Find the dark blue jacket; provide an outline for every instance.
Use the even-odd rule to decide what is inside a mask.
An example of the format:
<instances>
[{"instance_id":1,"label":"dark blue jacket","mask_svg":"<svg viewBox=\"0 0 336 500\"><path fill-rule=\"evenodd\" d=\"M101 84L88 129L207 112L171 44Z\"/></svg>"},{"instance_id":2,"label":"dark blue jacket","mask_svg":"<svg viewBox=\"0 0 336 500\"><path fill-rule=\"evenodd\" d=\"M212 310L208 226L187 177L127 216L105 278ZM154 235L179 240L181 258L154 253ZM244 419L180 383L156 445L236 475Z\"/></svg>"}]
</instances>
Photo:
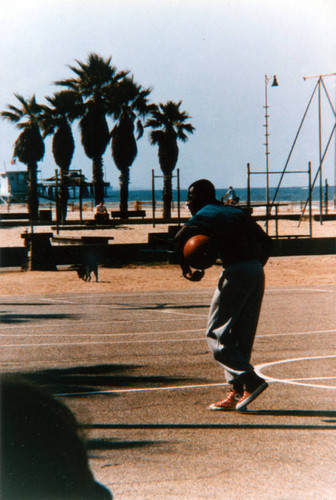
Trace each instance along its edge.
<instances>
[{"instance_id":1,"label":"dark blue jacket","mask_svg":"<svg viewBox=\"0 0 336 500\"><path fill-rule=\"evenodd\" d=\"M186 222L186 226L195 226L200 229L201 233L209 235L213 237L217 244L220 258L224 267L228 266L235 263L248 260L259 260L263 265L268 261L272 246L272 240L263 230L245 211L238 207L228 205L224 205L219 202L206 205Z\"/></svg>"}]
</instances>

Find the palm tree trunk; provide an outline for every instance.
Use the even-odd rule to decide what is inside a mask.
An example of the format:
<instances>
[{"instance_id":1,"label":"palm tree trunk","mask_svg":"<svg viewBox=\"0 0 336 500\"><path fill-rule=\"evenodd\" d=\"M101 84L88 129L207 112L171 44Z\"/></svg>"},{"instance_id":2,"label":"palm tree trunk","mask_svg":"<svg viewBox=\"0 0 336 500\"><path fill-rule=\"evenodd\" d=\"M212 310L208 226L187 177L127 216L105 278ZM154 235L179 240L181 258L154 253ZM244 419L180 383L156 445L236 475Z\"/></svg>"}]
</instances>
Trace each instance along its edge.
<instances>
[{"instance_id":1,"label":"palm tree trunk","mask_svg":"<svg viewBox=\"0 0 336 500\"><path fill-rule=\"evenodd\" d=\"M165 174L164 176L163 197L163 219L168 220L172 219L171 218L171 214L172 192L172 175L170 174Z\"/></svg>"},{"instance_id":2,"label":"palm tree trunk","mask_svg":"<svg viewBox=\"0 0 336 500\"><path fill-rule=\"evenodd\" d=\"M102 157L98 156L93 158L92 169L93 182L95 202L95 205L97 205L104 200L104 191L103 168L103 162Z\"/></svg>"},{"instance_id":3,"label":"palm tree trunk","mask_svg":"<svg viewBox=\"0 0 336 500\"><path fill-rule=\"evenodd\" d=\"M37 162L33 162L27 165L28 173L28 178L27 199L27 203L30 221L38 221L38 205L37 182Z\"/></svg>"},{"instance_id":4,"label":"palm tree trunk","mask_svg":"<svg viewBox=\"0 0 336 500\"><path fill-rule=\"evenodd\" d=\"M121 172L120 177L119 175L120 193L120 210L122 217L123 217L127 218L128 206L128 192L130 175L130 171L129 167L125 167Z\"/></svg>"}]
</instances>

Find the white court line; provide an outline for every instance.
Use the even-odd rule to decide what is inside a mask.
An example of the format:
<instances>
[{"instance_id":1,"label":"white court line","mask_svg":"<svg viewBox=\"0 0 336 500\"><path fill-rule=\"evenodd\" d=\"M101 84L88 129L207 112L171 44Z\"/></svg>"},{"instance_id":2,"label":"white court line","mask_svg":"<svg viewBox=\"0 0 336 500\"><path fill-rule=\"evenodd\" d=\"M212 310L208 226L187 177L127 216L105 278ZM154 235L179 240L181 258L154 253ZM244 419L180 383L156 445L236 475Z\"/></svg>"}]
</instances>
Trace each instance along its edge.
<instances>
[{"instance_id":1,"label":"white court line","mask_svg":"<svg viewBox=\"0 0 336 500\"><path fill-rule=\"evenodd\" d=\"M147 388L125 389L115 389L109 390L97 391L74 393L69 393L57 394L57 396L68 396L91 395L118 394L122 394L142 392L165 391L192 389L213 387L224 386L230 385L225 382L222 383L214 383L194 385L180 386L157 387ZM322 377L318 378L298 379L290 379L294 381L298 380L314 380L335 379L336 377ZM313 384L309 384L309 386L314 387L320 387ZM331 389L335 389L335 387L327 386L327 388ZM266 379L271 382L273 380Z\"/></svg>"},{"instance_id":2,"label":"white court line","mask_svg":"<svg viewBox=\"0 0 336 500\"><path fill-rule=\"evenodd\" d=\"M119 344L120 345L125 344L130 345L130 341L108 341L66 342L54 342L44 343L22 344L16 344L0 345L0 350L5 348L28 347L67 346L99 345ZM170 331L167 332L131 333L103 335L102 336L117 336L124 335L122 336L133 335L131 336L140 335L138 336L147 335L175 335L181 333L204 333L203 329L198 330ZM132 339L132 344L162 343L166 342L173 343L178 342L201 341L206 341L205 337L191 339L187 338L172 339L138 340ZM327 330L325 331L317 331L277 334L273 334L259 335L256 339L256 341L261 338L275 336L273 337L292 335L308 335L324 333L335 333L336 330ZM32 335L32 337L40 337L45 335ZM16 337L16 335L2 335L5 336ZM87 336L99 336L101 335L92 335L88 334ZM70 334L61 336L72 336L71 332ZM19 334L20 337L25 336ZM53 336L48 334L45 336Z\"/></svg>"},{"instance_id":3,"label":"white court line","mask_svg":"<svg viewBox=\"0 0 336 500\"><path fill-rule=\"evenodd\" d=\"M174 315L191 317L196 319L199 318L208 318L208 313L204 314L196 314L192 312L186 312L178 311L175 309L171 309L167 308L160 311L166 314L170 314Z\"/></svg>"},{"instance_id":4,"label":"white court line","mask_svg":"<svg viewBox=\"0 0 336 500\"><path fill-rule=\"evenodd\" d=\"M195 319L200 318L206 319L208 317L208 313L204 314L196 314L193 312L187 312L177 311L176 309L167 307L168 308L156 309L151 309L151 312L176 315L183 317L184 315L186 321L191 317ZM45 323L38 325L33 325L34 329L43 328L57 328L76 325L87 324L101 325L106 324L111 324L111 321L103 321L97 322L97 320L76 322L74 319L74 322L51 324ZM119 310L122 312L130 312L134 309L129 309L129 304L123 304L116 306L112 304L92 304L92 306L107 307L111 310ZM265 290L271 292L296 291L333 292L334 290L315 289L289 288L290 289L281 288ZM82 308L88 304L72 301L65 301L64 299L42 298L38 298L42 301L45 301L77 305ZM18 325L8 325L0 324L0 330L4 329L6 330L11 329L15 330L22 329L31 328L32 324ZM191 292L189 291L180 291L172 294L175 295L195 295L200 294L204 295L206 291ZM171 319L154 319L139 319L137 322L145 323L146 322L152 323L158 321L162 322L167 321L171 321ZM157 292L146 292L141 295L154 295L157 297ZM140 307L147 307L147 304L143 305L134 306L137 311ZM294 333L285 333L280 335L300 335L296 332ZM126 294L124 295L117 295L118 298L123 297L130 297ZM123 322L129 322L134 321L131 319L127 320L123 320ZM269 334L266 336L275 336L281 334ZM302 335L307 334L304 331ZM109 295L113 297L116 295Z\"/></svg>"},{"instance_id":5,"label":"white court line","mask_svg":"<svg viewBox=\"0 0 336 500\"><path fill-rule=\"evenodd\" d=\"M167 343L204 341L204 338L195 338L191 339L176 339L150 340L143 340L121 341L115 341L93 342L72 342L67 343L63 342L59 343L55 342L47 343L21 344L15 344L1 345L0 349L11 348L20 348L25 347L29 348L34 347L47 347L54 346L58 347L71 346L103 345L118 344L125 344L130 346L134 344L161 343L167 342Z\"/></svg>"},{"instance_id":6,"label":"white court line","mask_svg":"<svg viewBox=\"0 0 336 500\"><path fill-rule=\"evenodd\" d=\"M146 296L150 297L154 295L156 297L169 296L186 295L191 296L202 295L202 296L210 294L210 299L213 292L213 287L208 289L188 290L155 291L141 292L141 296ZM316 288L288 287L290 288L282 287L277 288L266 288L265 294L271 293L294 292L298 291L307 292L335 293L336 289ZM37 300L53 303L53 302L57 303L77 305L82 307L88 304L97 307L108 307L112 308L114 304L93 304L90 302L85 303L63 298L58 299L51 297L33 297ZM129 299L133 297L138 297L137 292L132 292L119 294L116 292L109 294L104 294L104 298L110 297L119 299L124 297ZM83 298L87 298L87 294L80 295L78 296ZM214 284L215 287L216 282Z\"/></svg>"},{"instance_id":7,"label":"white court line","mask_svg":"<svg viewBox=\"0 0 336 500\"><path fill-rule=\"evenodd\" d=\"M115 394L123 394L143 392L166 391L192 389L225 386L229 383L210 383L208 384L180 386L157 387L147 388L125 389L115 389L110 390L73 393L54 394L57 396L65 397L70 396L98 395ZM270 377L266 377L261 374L261 368L274 365L293 361L317 359L330 358L335 358L336 356L323 356L319 357L290 359L272 363L266 363L255 367L255 370L260 376L265 377L268 382L279 382L316 388L330 389L334 390L336 387L330 386L325 386L314 384L301 383L300 380L328 380L335 379L336 377L316 377L301 379L275 379Z\"/></svg>"},{"instance_id":8,"label":"white court line","mask_svg":"<svg viewBox=\"0 0 336 500\"><path fill-rule=\"evenodd\" d=\"M103 334L95 333L82 334L64 333L60 334L44 333L40 334L36 333L28 333L18 334L16 333L0 334L0 338L13 337L13 338L22 337L29 337L33 338L44 337L66 337L92 337L97 338L106 337L141 336L172 335L190 333L200 333L205 334L205 328L200 329L192 329L183 330L143 332L131 332L109 333L101 333ZM331 330L322 330L299 332L278 333L272 334L261 334L256 337L256 341L262 338L289 336L295 336L336 333L336 329ZM87 344L98 344L110 343L108 342L96 342L95 340ZM62 345L55 342L48 344L35 344L38 345ZM21 347L28 346L30 344L16 344ZM112 342L115 343L130 343L123 341L118 342ZM74 343L69 343L66 345L78 345ZM199 339L194 340L206 340L206 337ZM175 341L184 341L184 339L178 339ZM0 345L0 347L10 347L5 345ZM164 339L159 341L161 342L168 341ZM155 339L153 343L158 342ZM137 343L142 341L133 341Z\"/></svg>"},{"instance_id":9,"label":"white court line","mask_svg":"<svg viewBox=\"0 0 336 500\"><path fill-rule=\"evenodd\" d=\"M331 293L335 293L336 289L330 289L310 288L303 288L299 287L287 288L283 287L285 288L266 288L265 293L269 293L276 292L274 293L289 292L297 292L295 291L303 292L307 292L311 293L312 292Z\"/></svg>"},{"instance_id":10,"label":"white court line","mask_svg":"<svg viewBox=\"0 0 336 500\"><path fill-rule=\"evenodd\" d=\"M20 325L10 325L0 324L0 329L16 329L14 330L31 328L38 329L38 328L45 329L46 327L51 328L63 328L69 326L86 325L93 324L97 326L106 324L121 323L127 323L134 322L134 319L121 319L123 320L112 321L114 320L106 321L99 321L95 320L79 321L74 320L73 322L69 322L51 323L46 322L38 325L32 323L28 324ZM172 322L171 318L167 319L158 318L156 319L137 319L135 323L150 323L161 322L159 323L168 322ZM198 318L207 318L207 316L193 315L193 317ZM190 320L189 316L185 321Z\"/></svg>"},{"instance_id":11,"label":"white court line","mask_svg":"<svg viewBox=\"0 0 336 500\"><path fill-rule=\"evenodd\" d=\"M141 292L141 296L155 297L167 295L169 296L186 295L208 295L212 293L216 285L217 281L214 281L214 286L207 289L173 290L169 290L147 291ZM320 292L329 292L333 293L336 292L336 287L331 284L330 286L322 288L306 287L295 286L291 287L266 287L265 293L269 293L276 292L276 293L285 291L289 292L293 291ZM109 297L114 298L119 298L126 297L124 298L139 297L139 292L132 291L134 292L124 292L119 294L118 292L104 293L98 293L97 296L101 296L105 298ZM76 303L81 304L78 302L71 302L64 298L44 297L34 296L34 299L39 300L55 302L62 302ZM79 294L75 297L84 298L88 298L88 294Z\"/></svg>"},{"instance_id":12,"label":"white court line","mask_svg":"<svg viewBox=\"0 0 336 500\"><path fill-rule=\"evenodd\" d=\"M292 381L300 381L311 380L309 381L316 380L332 380L336 379L336 376L329 376L327 377L313 377L295 378L287 379L285 380Z\"/></svg>"},{"instance_id":13,"label":"white court line","mask_svg":"<svg viewBox=\"0 0 336 500\"><path fill-rule=\"evenodd\" d=\"M258 340L258 338L269 337L277 337L299 335L297 336L304 335L316 334L329 333L336 333L336 329L333 329L329 330L318 330L314 331L296 332L277 333L271 334L267 334L257 335L256 340Z\"/></svg>"},{"instance_id":14,"label":"white court line","mask_svg":"<svg viewBox=\"0 0 336 500\"><path fill-rule=\"evenodd\" d=\"M325 359L336 358L336 355L327 355L325 356L306 357L298 358L286 359L274 362L265 363L257 366L255 370L257 374L268 381L282 383L292 385L297 385L314 388L329 389L336 390L336 385L335 387L331 386L327 386L316 384L312 384L301 382L300 379L280 379L268 376L266 376L261 372L265 368L270 367L281 364L303 361L309 361L319 359Z\"/></svg>"},{"instance_id":15,"label":"white court line","mask_svg":"<svg viewBox=\"0 0 336 500\"><path fill-rule=\"evenodd\" d=\"M84 334L74 334L70 333L56 334L58 338L59 337L117 337L121 336L150 335L167 335L185 333L204 333L205 329L192 329L183 330L175 331L177 330L169 331L157 331L147 332L124 332L116 333L96 334L92 333ZM0 334L0 338L5 337L55 337L55 333L29 334L30 333L20 334L11 333L9 334Z\"/></svg>"},{"instance_id":16,"label":"white court line","mask_svg":"<svg viewBox=\"0 0 336 500\"><path fill-rule=\"evenodd\" d=\"M166 312L170 312L174 313L176 310L173 304L161 307L151 304L138 303L124 304L98 304L90 302L86 303L70 302L59 301L60 303L65 304L78 305L81 309L90 306L94 308L101 307L107 308L112 311L116 310L124 312L143 311L160 312L158 313ZM181 306L181 310L184 306L186 309L190 307L194 307L193 303L192 305L187 304L187 305ZM209 307L206 303L203 307L207 308ZM189 314L195 316L193 313L184 313ZM199 305L195 306L199 308Z\"/></svg>"},{"instance_id":17,"label":"white court line","mask_svg":"<svg viewBox=\"0 0 336 500\"><path fill-rule=\"evenodd\" d=\"M211 383L209 384L192 385L182 386L156 387L148 388L125 389L121 389L100 391L85 392L75 393L71 393L55 394L55 396L70 396L93 395L116 394L144 392L162 391L191 389L224 386L229 385L226 383Z\"/></svg>"},{"instance_id":18,"label":"white court line","mask_svg":"<svg viewBox=\"0 0 336 500\"><path fill-rule=\"evenodd\" d=\"M141 297L146 296L150 297L153 296L158 297L166 295L174 297L178 295L208 295L212 293L214 289L210 288L209 289L179 290L175 290L167 291L163 290L155 291L141 292ZM111 293L101 293L105 300L107 297L116 298L126 298L139 297L139 292L127 292L119 294L116 292ZM34 299L44 301L57 302L82 305L77 301L75 302L62 298L59 299L51 297L38 297L34 296ZM82 298L88 298L87 294L80 295L80 294L75 297Z\"/></svg>"}]
</instances>

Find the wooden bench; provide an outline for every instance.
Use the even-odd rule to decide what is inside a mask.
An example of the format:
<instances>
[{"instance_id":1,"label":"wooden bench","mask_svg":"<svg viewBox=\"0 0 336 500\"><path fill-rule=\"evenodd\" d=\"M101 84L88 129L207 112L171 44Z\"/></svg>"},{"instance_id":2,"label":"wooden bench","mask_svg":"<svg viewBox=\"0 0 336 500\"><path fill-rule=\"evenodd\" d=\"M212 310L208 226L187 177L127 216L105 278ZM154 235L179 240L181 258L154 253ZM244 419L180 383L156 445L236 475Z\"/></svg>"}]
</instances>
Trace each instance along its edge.
<instances>
[{"instance_id":1,"label":"wooden bench","mask_svg":"<svg viewBox=\"0 0 336 500\"><path fill-rule=\"evenodd\" d=\"M29 220L30 217L29 213L25 212L7 212L3 213L0 213L0 221L3 220L15 221L22 220ZM41 209L39 212L39 219L40 221L49 222L52 220L52 211L48 209L48 210Z\"/></svg>"},{"instance_id":2,"label":"wooden bench","mask_svg":"<svg viewBox=\"0 0 336 500\"><path fill-rule=\"evenodd\" d=\"M125 217L123 217L123 215L121 211L112 211L111 214L112 218L125 218L136 217L140 217L144 218L146 215L146 211L144 210L130 210L128 211L127 212L127 216Z\"/></svg>"},{"instance_id":3,"label":"wooden bench","mask_svg":"<svg viewBox=\"0 0 336 500\"><path fill-rule=\"evenodd\" d=\"M9 212L5 213L1 213L0 216L0 220L29 220L29 214L27 213L22 213Z\"/></svg>"},{"instance_id":4,"label":"wooden bench","mask_svg":"<svg viewBox=\"0 0 336 500\"><path fill-rule=\"evenodd\" d=\"M113 240L114 238L115 237L109 236L110 237L100 236L92 236L70 237L72 236L67 237L53 236L52 239L53 243L54 242L69 244L108 244L109 240Z\"/></svg>"}]
</instances>

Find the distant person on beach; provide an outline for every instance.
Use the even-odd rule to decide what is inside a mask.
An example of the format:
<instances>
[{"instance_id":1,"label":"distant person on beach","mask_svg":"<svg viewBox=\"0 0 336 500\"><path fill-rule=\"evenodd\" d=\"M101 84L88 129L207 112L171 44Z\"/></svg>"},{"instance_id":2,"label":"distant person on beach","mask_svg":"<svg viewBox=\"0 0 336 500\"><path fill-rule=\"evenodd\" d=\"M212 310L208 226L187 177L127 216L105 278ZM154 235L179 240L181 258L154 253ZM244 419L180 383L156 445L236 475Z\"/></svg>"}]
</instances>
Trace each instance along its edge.
<instances>
[{"instance_id":1,"label":"distant person on beach","mask_svg":"<svg viewBox=\"0 0 336 500\"><path fill-rule=\"evenodd\" d=\"M236 193L232 186L230 186L228 191L226 193L222 198L222 202L227 204L234 205L238 205L239 201L239 197L237 197Z\"/></svg>"},{"instance_id":2,"label":"distant person on beach","mask_svg":"<svg viewBox=\"0 0 336 500\"><path fill-rule=\"evenodd\" d=\"M204 277L204 270L192 270L185 260L183 252L184 245L188 239L197 234L209 235L217 245L224 270L221 275L213 297L208 317L207 332L207 339L215 360L221 365L225 372L227 382L232 387L226 397L210 406L210 410L242 410L267 388L267 382L256 374L250 360L256 330L264 292L264 267L269 257L272 244L272 240L254 220L244 211L238 207L226 205L216 200L215 186L205 178L192 183L188 191L187 204L192 216L176 235L177 251L183 275L188 280L198 282Z\"/></svg>"},{"instance_id":3,"label":"distant person on beach","mask_svg":"<svg viewBox=\"0 0 336 500\"><path fill-rule=\"evenodd\" d=\"M107 209L103 202L100 202L96 207L95 217L95 221L98 223L104 223L108 221L109 219L109 215L107 211Z\"/></svg>"},{"instance_id":4,"label":"distant person on beach","mask_svg":"<svg viewBox=\"0 0 336 500\"><path fill-rule=\"evenodd\" d=\"M0 388L1 400L1 491L0 496L3 500L109 500L113 498L110 492L102 485L96 482L90 469L86 450L78 432L78 424L72 412L64 405L39 388L25 381L2 375Z\"/></svg>"}]
</instances>

